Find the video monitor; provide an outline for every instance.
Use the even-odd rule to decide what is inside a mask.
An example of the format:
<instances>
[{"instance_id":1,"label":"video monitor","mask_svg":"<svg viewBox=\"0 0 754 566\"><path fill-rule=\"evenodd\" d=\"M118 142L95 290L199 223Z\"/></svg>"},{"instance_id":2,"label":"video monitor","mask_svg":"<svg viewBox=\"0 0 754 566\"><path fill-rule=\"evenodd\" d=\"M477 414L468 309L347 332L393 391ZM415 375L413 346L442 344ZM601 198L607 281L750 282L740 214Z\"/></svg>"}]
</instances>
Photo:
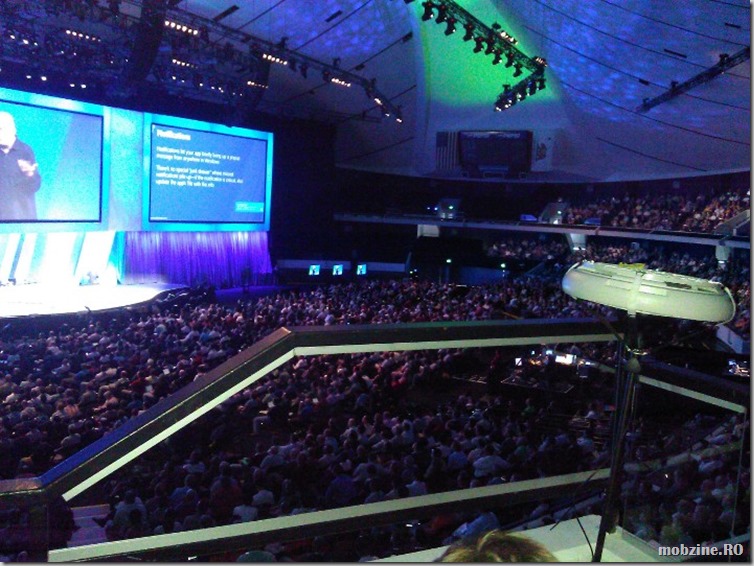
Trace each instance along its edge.
<instances>
[{"instance_id":1,"label":"video monitor","mask_svg":"<svg viewBox=\"0 0 754 566\"><path fill-rule=\"evenodd\" d=\"M22 223L100 223L102 219L103 155L106 141L105 122L106 109L101 106L53 97L0 88L0 221L3 225Z\"/></svg>"},{"instance_id":2,"label":"video monitor","mask_svg":"<svg viewBox=\"0 0 754 566\"><path fill-rule=\"evenodd\" d=\"M308 276L318 276L320 273L320 265L318 264L313 264L309 266Z\"/></svg>"},{"instance_id":3,"label":"video monitor","mask_svg":"<svg viewBox=\"0 0 754 566\"><path fill-rule=\"evenodd\" d=\"M154 230L186 230L193 231L212 230L269 230L272 163L272 134L241 128L230 127L180 118L146 114L145 119L145 176L148 180L146 228Z\"/></svg>"},{"instance_id":4,"label":"video monitor","mask_svg":"<svg viewBox=\"0 0 754 566\"><path fill-rule=\"evenodd\" d=\"M367 275L367 264L357 264L356 271L356 275L359 276L363 276Z\"/></svg>"},{"instance_id":5,"label":"video monitor","mask_svg":"<svg viewBox=\"0 0 754 566\"><path fill-rule=\"evenodd\" d=\"M555 362L560 364L567 365L573 365L576 359L576 357L572 354L558 354L555 358Z\"/></svg>"},{"instance_id":6,"label":"video monitor","mask_svg":"<svg viewBox=\"0 0 754 566\"><path fill-rule=\"evenodd\" d=\"M334 264L332 268L332 275L335 276L339 276L343 275L343 265L341 264Z\"/></svg>"}]
</instances>

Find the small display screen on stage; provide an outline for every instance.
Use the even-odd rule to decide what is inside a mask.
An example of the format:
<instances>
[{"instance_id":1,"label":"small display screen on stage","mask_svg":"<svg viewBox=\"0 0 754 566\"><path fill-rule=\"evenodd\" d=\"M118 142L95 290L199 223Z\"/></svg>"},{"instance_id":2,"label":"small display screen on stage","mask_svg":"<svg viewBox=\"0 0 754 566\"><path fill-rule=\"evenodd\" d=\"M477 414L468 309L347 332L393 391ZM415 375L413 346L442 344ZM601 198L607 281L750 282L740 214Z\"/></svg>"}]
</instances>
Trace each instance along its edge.
<instances>
[{"instance_id":1,"label":"small display screen on stage","mask_svg":"<svg viewBox=\"0 0 754 566\"><path fill-rule=\"evenodd\" d=\"M100 223L102 218L104 119L105 110L102 106L0 88L0 223Z\"/></svg>"},{"instance_id":2,"label":"small display screen on stage","mask_svg":"<svg viewBox=\"0 0 754 566\"><path fill-rule=\"evenodd\" d=\"M343 275L343 265L341 264L337 264L332 266L332 275L334 276L338 276Z\"/></svg>"},{"instance_id":3,"label":"small display screen on stage","mask_svg":"<svg viewBox=\"0 0 754 566\"><path fill-rule=\"evenodd\" d=\"M145 161L148 165L148 228L160 230L211 230L268 229L272 158L271 154L272 134L172 117L147 115L150 123L145 129L145 146L149 148Z\"/></svg>"},{"instance_id":4,"label":"small display screen on stage","mask_svg":"<svg viewBox=\"0 0 754 566\"><path fill-rule=\"evenodd\" d=\"M573 354L558 354L555 358L555 362L560 364L567 365L573 365L576 359Z\"/></svg>"},{"instance_id":5,"label":"small display screen on stage","mask_svg":"<svg viewBox=\"0 0 754 566\"><path fill-rule=\"evenodd\" d=\"M367 275L367 264L357 264L356 273L357 276Z\"/></svg>"},{"instance_id":6,"label":"small display screen on stage","mask_svg":"<svg viewBox=\"0 0 754 566\"><path fill-rule=\"evenodd\" d=\"M318 276L320 273L320 265L318 264L313 264L309 266L308 276Z\"/></svg>"}]
</instances>

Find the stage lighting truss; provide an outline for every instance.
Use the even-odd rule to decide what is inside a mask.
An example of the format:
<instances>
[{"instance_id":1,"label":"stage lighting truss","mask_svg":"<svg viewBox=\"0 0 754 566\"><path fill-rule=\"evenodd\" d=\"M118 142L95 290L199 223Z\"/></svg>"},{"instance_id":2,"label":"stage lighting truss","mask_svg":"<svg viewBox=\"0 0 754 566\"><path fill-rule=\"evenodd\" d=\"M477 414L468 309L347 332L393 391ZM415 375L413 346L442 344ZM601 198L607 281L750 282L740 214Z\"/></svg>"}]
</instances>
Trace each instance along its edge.
<instances>
[{"instance_id":1,"label":"stage lighting truss","mask_svg":"<svg viewBox=\"0 0 754 566\"><path fill-rule=\"evenodd\" d=\"M231 29L211 20L199 21L195 15L192 24L202 29L207 29L209 34L214 32L224 37L249 45L247 53L243 53L228 42L223 49L222 58L227 61L233 61L240 66L252 67L252 61L262 61L288 67L294 72L298 72L304 80L308 79L309 70L319 71L324 81L344 88L359 86L374 100L382 116L390 117L398 123L403 123L400 107L395 106L388 97L377 89L375 79L368 79L352 72L341 68L341 60L338 56L329 64L310 57L291 49L287 45L287 36L274 43L238 30ZM248 87L259 89L267 89L269 85L253 80L248 80L243 83ZM449 20L446 25L452 25Z\"/></svg>"},{"instance_id":2,"label":"stage lighting truss","mask_svg":"<svg viewBox=\"0 0 754 566\"><path fill-rule=\"evenodd\" d=\"M514 85L507 84L503 85L503 91L495 102L494 111L501 111L506 110L546 87L546 81L545 77L534 73L525 79Z\"/></svg>"},{"instance_id":3,"label":"stage lighting truss","mask_svg":"<svg viewBox=\"0 0 754 566\"><path fill-rule=\"evenodd\" d=\"M65 32L66 35L72 38L84 41L89 41L95 43L101 43L102 39L98 36L83 32L72 29L66 29Z\"/></svg>"},{"instance_id":4,"label":"stage lighting truss","mask_svg":"<svg viewBox=\"0 0 754 566\"><path fill-rule=\"evenodd\" d=\"M326 81L340 88L360 87L369 94L376 107L364 109L361 116L376 108L378 116L387 116L399 123L403 122L400 107L393 104L389 96L377 89L375 80L342 68L339 56L327 63L310 57L289 48L287 36L275 42L266 40L207 18L188 13L172 1L161 17L164 33L158 54L151 66L145 80L155 86L193 98L230 104L235 97L259 97L269 86L269 67L273 64L286 66L307 81L312 70L330 78ZM77 88L84 88L83 75L87 76L86 81L110 85L113 92L128 96L130 86L118 84L133 52L124 36L132 35L140 24L138 18L119 10L119 2L93 3L88 19L82 19L75 29L67 21L73 21L78 3L51 1L45 3L52 11L50 19L38 18L33 4L18 0L19 10L0 24L3 47L0 51L0 66L9 61L29 67L40 67L31 78L47 81L49 74L53 82L58 82L57 75L78 73L83 80L64 80ZM447 30L453 30L457 19L449 17L445 21ZM146 0L128 0L132 4L143 7ZM49 68L39 65L40 61L50 61ZM64 26L55 20L58 16L67 22ZM410 33L403 37L404 43L413 37Z\"/></svg>"},{"instance_id":5,"label":"stage lighting truss","mask_svg":"<svg viewBox=\"0 0 754 566\"><path fill-rule=\"evenodd\" d=\"M186 34L192 36L198 36L200 32L199 33L199 29L188 26L179 22L168 19L165 19L164 24L166 29Z\"/></svg>"},{"instance_id":6,"label":"stage lighting truss","mask_svg":"<svg viewBox=\"0 0 754 566\"><path fill-rule=\"evenodd\" d=\"M264 53L263 55L263 59L267 61L281 65L286 66L288 65L288 60L284 59L268 53Z\"/></svg>"},{"instance_id":7,"label":"stage lighting truss","mask_svg":"<svg viewBox=\"0 0 754 566\"><path fill-rule=\"evenodd\" d=\"M179 59L173 58L171 61L173 65L184 68L188 68L195 69L198 67L194 64L187 61L184 61Z\"/></svg>"},{"instance_id":8,"label":"stage lighting truss","mask_svg":"<svg viewBox=\"0 0 754 566\"><path fill-rule=\"evenodd\" d=\"M505 60L504 68L512 69L511 76L516 79L522 78L514 85L506 85L504 92L499 95L494 107L496 111L505 110L528 97L545 88L545 70L547 63L543 57L529 57L517 47L518 40L500 27L498 23L487 26L453 0L427 0L421 3L422 12L421 19L425 21L434 20L437 24L446 23L445 35L452 35L456 30L457 25L462 26L464 33L462 40L466 42L474 41L473 52L492 56L492 66L498 66Z\"/></svg>"},{"instance_id":9,"label":"stage lighting truss","mask_svg":"<svg viewBox=\"0 0 754 566\"><path fill-rule=\"evenodd\" d=\"M331 83L348 88L352 87L352 83L344 80L337 77L332 77L330 80Z\"/></svg>"}]
</instances>

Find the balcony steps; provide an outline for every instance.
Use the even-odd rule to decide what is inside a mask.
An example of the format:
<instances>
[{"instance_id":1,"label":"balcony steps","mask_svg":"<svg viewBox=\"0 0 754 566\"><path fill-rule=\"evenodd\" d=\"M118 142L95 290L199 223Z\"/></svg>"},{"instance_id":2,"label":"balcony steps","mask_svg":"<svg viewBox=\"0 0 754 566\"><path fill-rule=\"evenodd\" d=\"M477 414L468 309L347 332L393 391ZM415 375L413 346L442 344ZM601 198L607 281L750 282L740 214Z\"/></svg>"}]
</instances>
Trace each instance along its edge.
<instances>
[{"instance_id":1,"label":"balcony steps","mask_svg":"<svg viewBox=\"0 0 754 566\"><path fill-rule=\"evenodd\" d=\"M93 518L105 517L109 511L109 505L105 504L72 508L76 525L80 527L75 531L71 539L68 543L68 547L78 546L99 543L107 541L105 529L97 524Z\"/></svg>"}]
</instances>

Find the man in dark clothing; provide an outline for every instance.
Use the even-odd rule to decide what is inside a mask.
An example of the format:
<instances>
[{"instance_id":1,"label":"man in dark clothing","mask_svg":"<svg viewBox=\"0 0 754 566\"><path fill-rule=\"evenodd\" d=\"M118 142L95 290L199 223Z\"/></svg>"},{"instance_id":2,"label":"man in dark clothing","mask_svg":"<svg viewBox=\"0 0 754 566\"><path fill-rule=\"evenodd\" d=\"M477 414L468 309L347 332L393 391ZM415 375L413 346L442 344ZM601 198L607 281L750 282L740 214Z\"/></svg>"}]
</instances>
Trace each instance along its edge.
<instances>
[{"instance_id":1,"label":"man in dark clothing","mask_svg":"<svg viewBox=\"0 0 754 566\"><path fill-rule=\"evenodd\" d=\"M37 220L35 194L41 184L41 180L35 155L31 147L17 138L14 117L9 112L0 112L0 220L22 221Z\"/></svg>"}]
</instances>

